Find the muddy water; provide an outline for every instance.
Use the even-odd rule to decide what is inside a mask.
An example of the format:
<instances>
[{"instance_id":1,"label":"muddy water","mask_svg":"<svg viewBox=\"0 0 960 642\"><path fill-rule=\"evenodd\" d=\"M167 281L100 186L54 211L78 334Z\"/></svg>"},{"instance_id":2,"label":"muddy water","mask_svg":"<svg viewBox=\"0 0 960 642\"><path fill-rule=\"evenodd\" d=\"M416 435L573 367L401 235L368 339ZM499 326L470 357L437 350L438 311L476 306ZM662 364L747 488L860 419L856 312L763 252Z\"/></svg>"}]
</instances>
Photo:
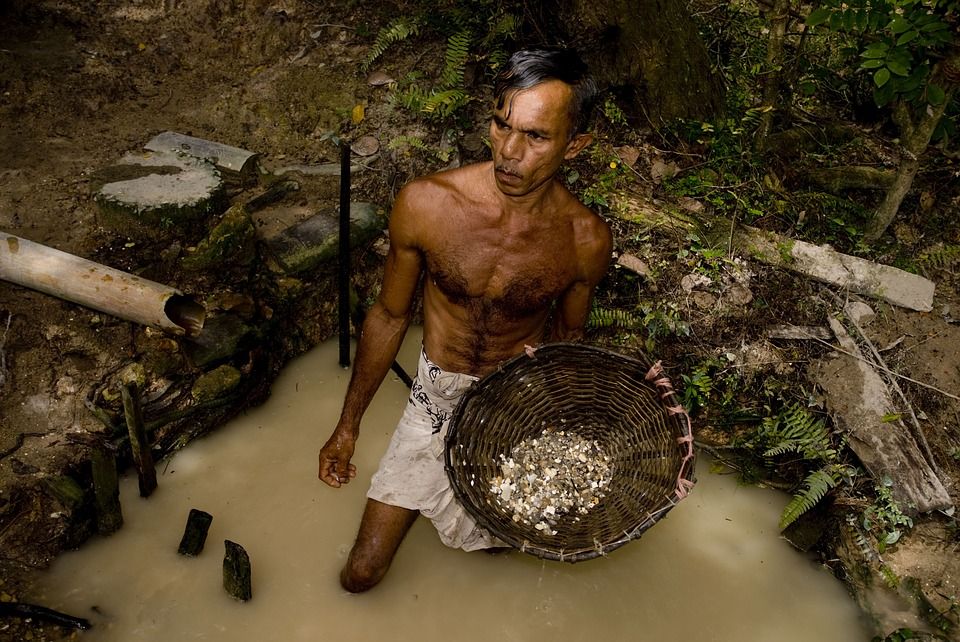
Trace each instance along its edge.
<instances>
[{"instance_id":1,"label":"muddy water","mask_svg":"<svg viewBox=\"0 0 960 642\"><path fill-rule=\"evenodd\" d=\"M515 552L500 557L443 548L429 523L417 521L385 581L367 595L349 595L335 579L355 535L368 481L406 400L407 388L390 373L366 418L357 456L358 478L342 490L329 489L316 479L317 450L335 422L349 374L337 365L337 341L331 341L292 363L281 375L268 402L159 465L159 489L148 500L139 499L135 477L123 480L121 495L126 523L121 531L58 559L32 600L90 619L95 627L81 637L86 641L226 641L303 640L582 641L685 640L708 641L861 641L870 638L841 583L779 539L776 526L784 495L736 485L734 477L712 474L701 463L699 483L690 497L642 537L604 558L573 565L547 562ZM223 539L235 540L249 552L253 569L253 599L245 604L232 601L221 588ZM200 508L214 515L205 550L195 559L180 557L176 552L189 509ZM418 336L409 337L399 360L409 372L415 369Z\"/></svg>"}]
</instances>

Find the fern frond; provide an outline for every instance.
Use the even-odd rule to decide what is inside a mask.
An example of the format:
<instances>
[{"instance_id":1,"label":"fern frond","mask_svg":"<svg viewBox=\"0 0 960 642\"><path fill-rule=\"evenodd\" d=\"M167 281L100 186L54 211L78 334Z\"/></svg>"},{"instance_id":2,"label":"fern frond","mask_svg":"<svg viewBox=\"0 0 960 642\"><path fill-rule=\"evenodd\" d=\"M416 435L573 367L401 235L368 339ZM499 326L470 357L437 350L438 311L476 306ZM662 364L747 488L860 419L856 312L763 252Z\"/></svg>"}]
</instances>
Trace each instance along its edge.
<instances>
[{"instance_id":1,"label":"fern frond","mask_svg":"<svg viewBox=\"0 0 960 642\"><path fill-rule=\"evenodd\" d=\"M925 272L931 270L949 270L960 264L960 245L945 244L937 244L937 245L921 253L918 259L918 263Z\"/></svg>"},{"instance_id":2,"label":"fern frond","mask_svg":"<svg viewBox=\"0 0 960 642\"><path fill-rule=\"evenodd\" d=\"M838 484L841 478L841 468L834 465L812 472L803 482L804 489L794 496L786 506L780 518L779 526L781 530L787 527L812 508L833 488Z\"/></svg>"},{"instance_id":3,"label":"fern frond","mask_svg":"<svg viewBox=\"0 0 960 642\"><path fill-rule=\"evenodd\" d=\"M448 38L445 56L445 66L440 78L440 87L445 89L458 88L463 85L464 77L464 71L472 42L472 32L468 29L462 29Z\"/></svg>"},{"instance_id":4,"label":"fern frond","mask_svg":"<svg viewBox=\"0 0 960 642\"><path fill-rule=\"evenodd\" d=\"M436 159L441 162L449 162L449 154L442 151L432 149L420 138L416 136L400 135L390 140L386 147L391 150L397 150L406 147L410 147Z\"/></svg>"},{"instance_id":5,"label":"fern frond","mask_svg":"<svg viewBox=\"0 0 960 642\"><path fill-rule=\"evenodd\" d=\"M401 15L386 26L381 28L371 49L362 65L362 69L366 71L390 46L418 34L421 26L419 19Z\"/></svg>"},{"instance_id":6,"label":"fern frond","mask_svg":"<svg viewBox=\"0 0 960 642\"><path fill-rule=\"evenodd\" d=\"M625 329L627 330L642 327L643 323L643 319L638 315L626 310L595 307L590 311L586 325L588 329L613 328Z\"/></svg>"},{"instance_id":7,"label":"fern frond","mask_svg":"<svg viewBox=\"0 0 960 642\"><path fill-rule=\"evenodd\" d=\"M824 421L797 404L789 404L776 417L764 419L763 427L768 437L776 440L775 444L764 451L764 456L770 458L790 452L800 453L806 460L832 460L838 454L832 446L830 433Z\"/></svg>"},{"instance_id":8,"label":"fern frond","mask_svg":"<svg viewBox=\"0 0 960 642\"><path fill-rule=\"evenodd\" d=\"M466 92L461 89L449 89L431 94L424 102L421 111L425 113L440 117L446 117L450 115L469 101L469 97Z\"/></svg>"}]
</instances>

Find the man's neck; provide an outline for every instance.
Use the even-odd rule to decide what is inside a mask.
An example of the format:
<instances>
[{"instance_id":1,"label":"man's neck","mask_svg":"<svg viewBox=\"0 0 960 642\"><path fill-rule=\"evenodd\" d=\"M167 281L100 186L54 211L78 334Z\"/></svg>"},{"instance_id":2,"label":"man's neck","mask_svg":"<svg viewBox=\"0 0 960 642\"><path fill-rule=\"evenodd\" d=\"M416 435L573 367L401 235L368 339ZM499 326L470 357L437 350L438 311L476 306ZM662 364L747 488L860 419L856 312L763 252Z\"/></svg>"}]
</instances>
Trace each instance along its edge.
<instances>
[{"instance_id":1,"label":"man's neck","mask_svg":"<svg viewBox=\"0 0 960 642\"><path fill-rule=\"evenodd\" d=\"M493 162L487 164L485 181L495 201L500 204L501 211L508 214L521 216L536 215L543 211L544 207L555 188L553 176L530 192L520 195L512 195L504 193L498 186L494 174Z\"/></svg>"}]
</instances>

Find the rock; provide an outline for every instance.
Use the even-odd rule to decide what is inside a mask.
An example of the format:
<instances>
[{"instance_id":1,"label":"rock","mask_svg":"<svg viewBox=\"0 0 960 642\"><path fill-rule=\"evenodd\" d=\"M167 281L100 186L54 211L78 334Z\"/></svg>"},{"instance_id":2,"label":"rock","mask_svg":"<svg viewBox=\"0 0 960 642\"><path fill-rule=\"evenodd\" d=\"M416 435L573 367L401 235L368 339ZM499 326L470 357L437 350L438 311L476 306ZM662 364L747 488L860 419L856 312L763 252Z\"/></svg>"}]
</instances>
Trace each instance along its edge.
<instances>
[{"instance_id":1,"label":"rock","mask_svg":"<svg viewBox=\"0 0 960 642\"><path fill-rule=\"evenodd\" d=\"M717 304L717 298L714 294L702 291L695 291L690 294L690 299L694 306L702 310L712 309Z\"/></svg>"},{"instance_id":2,"label":"rock","mask_svg":"<svg viewBox=\"0 0 960 642\"><path fill-rule=\"evenodd\" d=\"M127 236L158 238L177 228L188 226L221 210L225 200L223 183L217 169L210 163L185 155L166 152L147 152L125 155L117 165L100 171L94 179L102 185L95 192L94 198L100 208L101 224Z\"/></svg>"},{"instance_id":3,"label":"rock","mask_svg":"<svg viewBox=\"0 0 960 642\"><path fill-rule=\"evenodd\" d=\"M228 209L207 236L197 246L195 251L182 259L182 264L185 269L195 271L203 270L230 265L248 265L255 257L256 232L250 215L242 205L234 205Z\"/></svg>"},{"instance_id":4,"label":"rock","mask_svg":"<svg viewBox=\"0 0 960 642\"><path fill-rule=\"evenodd\" d=\"M339 225L336 213L318 214L266 241L279 265L279 269L289 274L297 274L314 268L323 263L334 259L338 253L338 237ZM351 204L350 231L352 248L365 243L378 234L386 227L387 219L382 210L369 203L356 202Z\"/></svg>"},{"instance_id":5,"label":"rock","mask_svg":"<svg viewBox=\"0 0 960 642\"><path fill-rule=\"evenodd\" d=\"M724 296L725 302L732 306L741 307L748 305L753 299L752 291L748 288L740 284L734 284L725 291Z\"/></svg>"},{"instance_id":6,"label":"rock","mask_svg":"<svg viewBox=\"0 0 960 642\"><path fill-rule=\"evenodd\" d=\"M236 316L232 314L220 314L210 318L199 335L193 339L184 343L184 347L188 357L194 366L201 368L214 363L226 360L239 352L243 347L247 338L252 335L253 329Z\"/></svg>"},{"instance_id":7,"label":"rock","mask_svg":"<svg viewBox=\"0 0 960 642\"><path fill-rule=\"evenodd\" d=\"M632 254L626 253L620 255L617 260L617 265L618 265L635 273L645 276L650 276L650 269L646 262Z\"/></svg>"},{"instance_id":8,"label":"rock","mask_svg":"<svg viewBox=\"0 0 960 642\"><path fill-rule=\"evenodd\" d=\"M238 386L242 378L240 371L230 365L222 365L211 371L200 376L193 385L191 392L194 399L199 402L210 401L224 396Z\"/></svg>"},{"instance_id":9,"label":"rock","mask_svg":"<svg viewBox=\"0 0 960 642\"><path fill-rule=\"evenodd\" d=\"M812 364L807 376L823 389L828 409L836 419L837 427L847 438L850 447L874 480L891 479L891 493L901 507L912 514L949 509L953 504L944 484L925 459L911 432L901 420L885 383L876 370L861 357L858 347L839 321L831 316L828 321L845 353L834 354Z\"/></svg>"},{"instance_id":10,"label":"rock","mask_svg":"<svg viewBox=\"0 0 960 642\"><path fill-rule=\"evenodd\" d=\"M875 319L876 315L873 309L865 303L857 301L849 301L844 307L845 314L857 325L861 327L866 327Z\"/></svg>"},{"instance_id":11,"label":"rock","mask_svg":"<svg viewBox=\"0 0 960 642\"><path fill-rule=\"evenodd\" d=\"M712 284L710 278L705 275L697 273L692 273L684 276L681 280L680 285L684 292L690 293L697 289L702 289L707 287Z\"/></svg>"}]
</instances>

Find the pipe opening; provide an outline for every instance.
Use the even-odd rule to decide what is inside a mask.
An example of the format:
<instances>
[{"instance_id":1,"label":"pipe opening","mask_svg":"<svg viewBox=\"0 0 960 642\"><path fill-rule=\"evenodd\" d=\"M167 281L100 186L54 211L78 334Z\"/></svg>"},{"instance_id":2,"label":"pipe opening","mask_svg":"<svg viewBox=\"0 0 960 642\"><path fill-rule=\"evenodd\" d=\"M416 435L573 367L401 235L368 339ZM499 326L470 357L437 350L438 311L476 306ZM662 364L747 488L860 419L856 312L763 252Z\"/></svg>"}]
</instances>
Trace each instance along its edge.
<instances>
[{"instance_id":1,"label":"pipe opening","mask_svg":"<svg viewBox=\"0 0 960 642\"><path fill-rule=\"evenodd\" d=\"M174 294L165 302L164 311L170 321L182 328L187 336L195 336L199 334L203 327L206 312L204 306L190 298L179 294Z\"/></svg>"}]
</instances>

